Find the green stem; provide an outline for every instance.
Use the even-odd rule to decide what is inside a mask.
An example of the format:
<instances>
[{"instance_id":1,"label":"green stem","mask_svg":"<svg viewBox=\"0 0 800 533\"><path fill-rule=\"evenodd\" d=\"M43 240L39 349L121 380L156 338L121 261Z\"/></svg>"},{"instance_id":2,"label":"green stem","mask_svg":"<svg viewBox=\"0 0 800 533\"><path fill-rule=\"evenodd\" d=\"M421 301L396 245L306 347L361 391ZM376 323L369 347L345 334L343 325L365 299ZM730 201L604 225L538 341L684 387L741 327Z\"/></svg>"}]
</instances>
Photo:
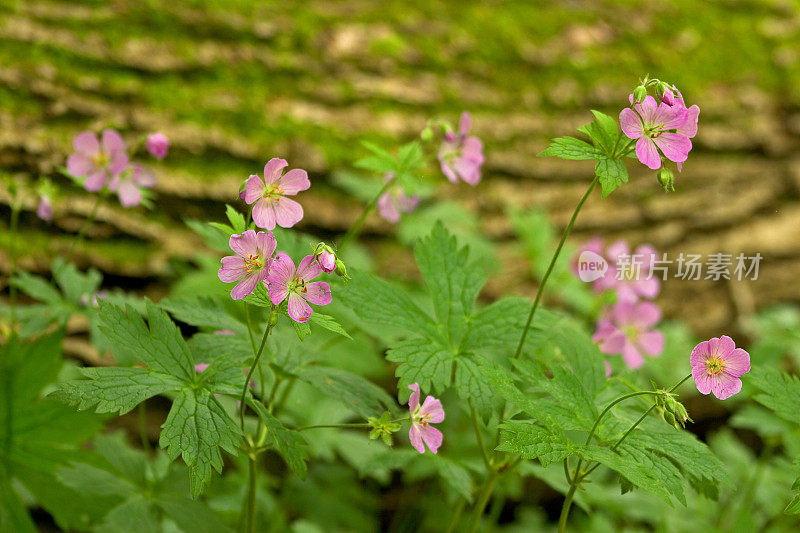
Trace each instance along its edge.
<instances>
[{"instance_id":1,"label":"green stem","mask_svg":"<svg viewBox=\"0 0 800 533\"><path fill-rule=\"evenodd\" d=\"M495 485L499 477L499 473L495 470L491 470L484 483L474 509L471 524L469 531L472 533L476 532L480 524L483 513L493 491Z\"/></svg>"},{"instance_id":2,"label":"green stem","mask_svg":"<svg viewBox=\"0 0 800 533\"><path fill-rule=\"evenodd\" d=\"M255 518L256 504L257 486L256 482L257 478L257 464L255 455L250 455L248 462L248 488L245 521L245 527L244 531L248 533L255 533Z\"/></svg>"},{"instance_id":3,"label":"green stem","mask_svg":"<svg viewBox=\"0 0 800 533\"><path fill-rule=\"evenodd\" d=\"M535 314L540 302L544 289L551 274L567 238L570 234L579 213L584 204L599 181L599 177L595 176L573 213L571 218L562 235L561 239L546 271L539 286L522 334L513 358L518 358L521 354L528 332L532 324Z\"/></svg>"},{"instance_id":4,"label":"green stem","mask_svg":"<svg viewBox=\"0 0 800 533\"><path fill-rule=\"evenodd\" d=\"M477 413L470 399L468 402L470 408L472 424L476 435L476 439L480 449L482 457L488 472L494 471L495 469L487 452L480 426Z\"/></svg>"},{"instance_id":5,"label":"green stem","mask_svg":"<svg viewBox=\"0 0 800 533\"><path fill-rule=\"evenodd\" d=\"M565 499L560 515L558 525L558 533L565 533L568 518L572 502L577 488L577 484L573 483L570 487Z\"/></svg>"},{"instance_id":6,"label":"green stem","mask_svg":"<svg viewBox=\"0 0 800 533\"><path fill-rule=\"evenodd\" d=\"M460 521L462 515L466 505L466 499L461 498L454 512L453 516L449 525L445 533L451 533L455 531L457 526Z\"/></svg>"},{"instance_id":7,"label":"green stem","mask_svg":"<svg viewBox=\"0 0 800 533\"><path fill-rule=\"evenodd\" d=\"M98 195L97 199L88 217L84 222L75 238L72 242L66 254L65 264L70 262L74 254L76 246L80 242L82 242L85 236L86 232L93 222L100 205L105 196L106 195L102 194Z\"/></svg>"},{"instance_id":8,"label":"green stem","mask_svg":"<svg viewBox=\"0 0 800 533\"><path fill-rule=\"evenodd\" d=\"M354 224L350 227L338 245L338 252L341 253L358 235L361 229L368 217L374 210L380 197L393 185L394 180L389 180L384 184L380 190L365 207L361 214Z\"/></svg>"},{"instance_id":9,"label":"green stem","mask_svg":"<svg viewBox=\"0 0 800 533\"><path fill-rule=\"evenodd\" d=\"M303 431L311 429L328 428L363 428L374 427L369 423L352 423L348 424L334 424L314 425L306 426L296 429L296 431ZM398 423L407 421L410 419L407 417L392 420L388 423Z\"/></svg>"},{"instance_id":10,"label":"green stem","mask_svg":"<svg viewBox=\"0 0 800 533\"><path fill-rule=\"evenodd\" d=\"M248 387L255 369L258 365L269 335L274 326L274 321L269 319L260 345L245 380L240 400L240 425L243 432L244 430L244 422L246 406L246 398ZM273 307L269 315L271 316L276 312L274 306Z\"/></svg>"}]
</instances>

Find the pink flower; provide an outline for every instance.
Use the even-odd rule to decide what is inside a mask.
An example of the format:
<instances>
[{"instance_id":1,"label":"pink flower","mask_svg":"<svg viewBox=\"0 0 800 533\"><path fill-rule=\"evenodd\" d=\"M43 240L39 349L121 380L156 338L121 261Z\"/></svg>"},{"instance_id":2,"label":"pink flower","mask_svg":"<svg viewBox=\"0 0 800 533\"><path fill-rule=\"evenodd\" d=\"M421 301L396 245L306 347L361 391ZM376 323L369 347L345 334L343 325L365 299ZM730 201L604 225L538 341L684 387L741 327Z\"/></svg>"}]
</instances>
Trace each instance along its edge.
<instances>
[{"instance_id":1,"label":"pink flower","mask_svg":"<svg viewBox=\"0 0 800 533\"><path fill-rule=\"evenodd\" d=\"M85 131L76 136L73 141L75 152L67 158L67 171L75 177L85 177L84 186L90 192L99 191L106 183L108 179L120 173L126 169L129 161L124 141L116 131L109 129L102 131L102 142L100 142L95 134L89 131Z\"/></svg>"},{"instance_id":2,"label":"pink flower","mask_svg":"<svg viewBox=\"0 0 800 533\"><path fill-rule=\"evenodd\" d=\"M229 246L237 255L224 257L220 260L222 265L218 272L218 276L221 281L228 283L239 281L231 292L231 297L235 300L240 300L252 293L259 281L263 281L267 278L277 244L276 240L272 232L256 232L252 230L248 230L240 235L232 235L229 240Z\"/></svg>"},{"instance_id":3,"label":"pink flower","mask_svg":"<svg viewBox=\"0 0 800 533\"><path fill-rule=\"evenodd\" d=\"M484 162L483 147L481 141L476 137L468 135L471 125L470 113L464 112L460 119L458 136L452 132L447 133L438 152L438 157L442 171L450 182L457 183L459 178L473 186L477 185L481 178L480 168Z\"/></svg>"},{"instance_id":4,"label":"pink flower","mask_svg":"<svg viewBox=\"0 0 800 533\"><path fill-rule=\"evenodd\" d=\"M146 140L146 149L152 156L158 159L162 159L165 158L168 152L169 144L168 138L160 132L156 132L149 135Z\"/></svg>"},{"instance_id":5,"label":"pink flower","mask_svg":"<svg viewBox=\"0 0 800 533\"><path fill-rule=\"evenodd\" d=\"M657 253L651 245L641 245L631 254L629 245L624 241L620 240L603 249L604 243L600 237L594 237L582 245L575 255L571 264L572 271L579 277L578 264L578 258L587 251L606 261L608 267L605 273L593 282L594 291L616 290L618 301L635 301L641 298L652 299L656 297L660 290L660 279L653 274L653 268Z\"/></svg>"},{"instance_id":6,"label":"pink flower","mask_svg":"<svg viewBox=\"0 0 800 533\"><path fill-rule=\"evenodd\" d=\"M142 195L141 188L151 188L155 185L156 179L155 175L145 167L139 164L134 163L131 167L121 174L113 176L109 184L109 190L116 192L123 207L133 207L140 204L142 199Z\"/></svg>"},{"instance_id":7,"label":"pink flower","mask_svg":"<svg viewBox=\"0 0 800 533\"><path fill-rule=\"evenodd\" d=\"M197 364L194 367L195 372L200 373L204 372L210 365L209 363L202 362Z\"/></svg>"},{"instance_id":8,"label":"pink flower","mask_svg":"<svg viewBox=\"0 0 800 533\"><path fill-rule=\"evenodd\" d=\"M377 203L377 207L379 215L390 223L397 223L400 219L401 213L408 213L413 211L419 203L419 198L415 196L407 196L401 185L395 185L380 196ZM385 178L385 183L390 181L395 178L393 173L388 173Z\"/></svg>"},{"instance_id":9,"label":"pink flower","mask_svg":"<svg viewBox=\"0 0 800 533\"><path fill-rule=\"evenodd\" d=\"M42 196L38 204L36 212L37 216L42 220L47 222L51 222L53 214L52 207L49 197Z\"/></svg>"},{"instance_id":10,"label":"pink flower","mask_svg":"<svg viewBox=\"0 0 800 533\"><path fill-rule=\"evenodd\" d=\"M637 139L635 151L638 159L648 167L655 170L660 168L662 163L659 150L670 160L680 164L687 160L688 154L692 147L692 143L688 136L674 131L684 126L689 118L689 111L678 106L670 106L665 103L658 104L653 96L647 96L641 104L636 104L631 108L626 108L621 111L620 116L621 127L626 136L632 139Z\"/></svg>"},{"instance_id":11,"label":"pink flower","mask_svg":"<svg viewBox=\"0 0 800 533\"><path fill-rule=\"evenodd\" d=\"M638 368L644 364L643 353L653 357L660 355L664 347L664 336L660 331L651 329L661 320L661 313L658 307L650 302L618 302L597 322L597 329L593 337L594 341L598 343L602 352L608 354L621 354L624 362L630 368Z\"/></svg>"},{"instance_id":12,"label":"pink flower","mask_svg":"<svg viewBox=\"0 0 800 533\"><path fill-rule=\"evenodd\" d=\"M288 298L288 313L293 320L303 323L308 321L313 312L308 302L317 305L328 305L332 300L330 288L327 282L310 282L322 272L322 268L312 255L304 256L296 270L292 259L284 254L277 254L273 262L268 277L268 284L270 300L274 305L278 305Z\"/></svg>"},{"instance_id":13,"label":"pink flower","mask_svg":"<svg viewBox=\"0 0 800 533\"><path fill-rule=\"evenodd\" d=\"M740 348L736 348L733 340L727 336L723 336L698 343L691 352L690 361L692 368L692 375L699 392L707 395L710 391L720 400L726 399L738 393L742 387L741 376L750 371L750 358L748 353Z\"/></svg>"},{"instance_id":14,"label":"pink flower","mask_svg":"<svg viewBox=\"0 0 800 533\"><path fill-rule=\"evenodd\" d=\"M441 432L429 424L443 422L445 414L440 400L428 395L422 405L420 405L420 389L417 382L408 387L412 392L409 401L409 410L411 417L411 427L409 433L409 438L413 447L421 454L425 452L425 444L435 455L444 440Z\"/></svg>"},{"instance_id":15,"label":"pink flower","mask_svg":"<svg viewBox=\"0 0 800 533\"><path fill-rule=\"evenodd\" d=\"M273 158L264 167L264 181L257 175L251 175L245 184L244 199L247 204L253 204L252 218L257 226L269 230L273 230L276 224L286 228L292 227L303 218L303 208L299 203L287 197L309 188L310 184L306 171L298 169L291 170L282 176L282 171L288 164L284 159Z\"/></svg>"},{"instance_id":16,"label":"pink flower","mask_svg":"<svg viewBox=\"0 0 800 533\"><path fill-rule=\"evenodd\" d=\"M329 273L334 272L336 268L336 258L335 254L327 250L323 250L315 256L321 268L324 272Z\"/></svg>"},{"instance_id":17,"label":"pink flower","mask_svg":"<svg viewBox=\"0 0 800 533\"><path fill-rule=\"evenodd\" d=\"M233 331L227 330L217 330L213 332L213 334L218 335L236 335Z\"/></svg>"}]
</instances>

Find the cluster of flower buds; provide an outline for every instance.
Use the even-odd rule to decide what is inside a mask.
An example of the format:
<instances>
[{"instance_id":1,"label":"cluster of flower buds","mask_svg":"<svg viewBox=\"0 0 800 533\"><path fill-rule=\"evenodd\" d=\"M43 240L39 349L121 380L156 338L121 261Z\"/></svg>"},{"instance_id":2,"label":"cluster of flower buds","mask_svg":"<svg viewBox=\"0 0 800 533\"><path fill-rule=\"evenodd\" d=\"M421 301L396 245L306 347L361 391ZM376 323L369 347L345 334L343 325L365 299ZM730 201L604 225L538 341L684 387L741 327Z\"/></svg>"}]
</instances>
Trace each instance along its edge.
<instances>
[{"instance_id":1,"label":"cluster of flower buds","mask_svg":"<svg viewBox=\"0 0 800 533\"><path fill-rule=\"evenodd\" d=\"M372 428L369 434L369 438L373 440L381 438L386 445L392 446L392 434L400 429L401 425L399 423L391 421L391 414L387 411L385 411L380 418L372 417L368 417L368 422Z\"/></svg>"},{"instance_id":2,"label":"cluster of flower buds","mask_svg":"<svg viewBox=\"0 0 800 533\"><path fill-rule=\"evenodd\" d=\"M334 273L341 277L346 281L350 279L347 273L346 267L342 260L338 258L333 248L322 242L321 242L316 245L312 245L313 254L323 271L327 273Z\"/></svg>"},{"instance_id":3,"label":"cluster of flower buds","mask_svg":"<svg viewBox=\"0 0 800 533\"><path fill-rule=\"evenodd\" d=\"M680 402L675 399L675 395L668 391L658 389L655 402L660 412L662 418L669 424L677 428L685 427L686 421L693 422L686 409Z\"/></svg>"}]
</instances>

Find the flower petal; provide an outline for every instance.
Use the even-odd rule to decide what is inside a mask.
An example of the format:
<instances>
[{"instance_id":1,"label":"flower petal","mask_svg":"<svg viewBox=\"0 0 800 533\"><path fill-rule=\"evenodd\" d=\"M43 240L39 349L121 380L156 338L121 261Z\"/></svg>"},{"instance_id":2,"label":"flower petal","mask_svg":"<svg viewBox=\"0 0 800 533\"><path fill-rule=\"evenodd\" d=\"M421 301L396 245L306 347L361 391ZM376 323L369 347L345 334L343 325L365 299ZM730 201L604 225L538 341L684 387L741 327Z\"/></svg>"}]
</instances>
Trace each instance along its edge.
<instances>
[{"instance_id":1,"label":"flower petal","mask_svg":"<svg viewBox=\"0 0 800 533\"><path fill-rule=\"evenodd\" d=\"M424 442L433 454L437 454L439 448L443 441L443 435L439 430L429 425L420 427L419 431Z\"/></svg>"},{"instance_id":2,"label":"flower petal","mask_svg":"<svg viewBox=\"0 0 800 533\"><path fill-rule=\"evenodd\" d=\"M630 108L624 108L620 113L620 117L621 129L626 136L631 139L638 139L644 135L644 128L641 120L637 114Z\"/></svg>"},{"instance_id":3,"label":"flower petal","mask_svg":"<svg viewBox=\"0 0 800 533\"><path fill-rule=\"evenodd\" d=\"M640 302L635 307L635 309L631 318L631 323L642 328L648 328L655 325L661 320L662 314L659 307L651 302Z\"/></svg>"},{"instance_id":4,"label":"flower petal","mask_svg":"<svg viewBox=\"0 0 800 533\"><path fill-rule=\"evenodd\" d=\"M106 155L110 155L120 151L124 152L126 148L124 140L117 131L111 129L107 129L102 132L102 147Z\"/></svg>"},{"instance_id":5,"label":"flower petal","mask_svg":"<svg viewBox=\"0 0 800 533\"><path fill-rule=\"evenodd\" d=\"M427 396L419 412L419 416L430 415L429 423L437 423L442 422L445 418L445 413L442 406L441 401L431 396Z\"/></svg>"},{"instance_id":6,"label":"flower petal","mask_svg":"<svg viewBox=\"0 0 800 533\"><path fill-rule=\"evenodd\" d=\"M723 372L723 373L712 376L711 382L713 394L720 400L724 400L740 392L742 387L742 382L738 377Z\"/></svg>"},{"instance_id":7,"label":"flower petal","mask_svg":"<svg viewBox=\"0 0 800 533\"><path fill-rule=\"evenodd\" d=\"M87 175L95 169L95 165L91 159L79 153L74 153L68 156L66 167L69 173L76 177L81 177Z\"/></svg>"},{"instance_id":8,"label":"flower petal","mask_svg":"<svg viewBox=\"0 0 800 533\"><path fill-rule=\"evenodd\" d=\"M250 175L245 185L244 194L244 200L248 205L253 203L260 198L264 193L265 186L263 180L257 175Z\"/></svg>"},{"instance_id":9,"label":"flower petal","mask_svg":"<svg viewBox=\"0 0 800 533\"><path fill-rule=\"evenodd\" d=\"M735 342L728 336L724 335L718 338L713 338L709 340L709 351L711 355L716 355L724 358L735 349Z\"/></svg>"},{"instance_id":10,"label":"flower petal","mask_svg":"<svg viewBox=\"0 0 800 533\"><path fill-rule=\"evenodd\" d=\"M645 332L639 335L638 339L638 343L642 351L648 355L654 357L661 355L663 353L665 342L664 334L660 331L655 330Z\"/></svg>"},{"instance_id":11,"label":"flower petal","mask_svg":"<svg viewBox=\"0 0 800 533\"><path fill-rule=\"evenodd\" d=\"M272 275L268 275L267 282L268 291L271 303L278 305L286 299L288 295L288 285Z\"/></svg>"},{"instance_id":12,"label":"flower petal","mask_svg":"<svg viewBox=\"0 0 800 533\"><path fill-rule=\"evenodd\" d=\"M259 198L253 206L252 215L254 223L259 227L270 231L275 228L276 222L275 206L268 198Z\"/></svg>"},{"instance_id":13,"label":"flower petal","mask_svg":"<svg viewBox=\"0 0 800 533\"><path fill-rule=\"evenodd\" d=\"M130 179L126 179L121 181L117 192L121 205L125 207L132 207L141 204L142 195L141 191L137 185Z\"/></svg>"},{"instance_id":14,"label":"flower petal","mask_svg":"<svg viewBox=\"0 0 800 533\"><path fill-rule=\"evenodd\" d=\"M637 140L635 152L639 161L651 169L655 170L661 168L661 160L654 142L649 137L643 136Z\"/></svg>"},{"instance_id":15,"label":"flower petal","mask_svg":"<svg viewBox=\"0 0 800 533\"><path fill-rule=\"evenodd\" d=\"M277 240L272 232L258 232L256 236L257 238L257 250L260 257L264 259L271 258L277 248Z\"/></svg>"},{"instance_id":16,"label":"flower petal","mask_svg":"<svg viewBox=\"0 0 800 533\"><path fill-rule=\"evenodd\" d=\"M407 386L412 392L409 399L409 410L412 416L419 406L420 388L418 383L414 383L414 384Z\"/></svg>"},{"instance_id":17,"label":"flower petal","mask_svg":"<svg viewBox=\"0 0 800 533\"><path fill-rule=\"evenodd\" d=\"M412 425L409 431L409 439L411 444L420 454L424 454L425 450L425 447L422 441L420 430L417 425L412 424Z\"/></svg>"},{"instance_id":18,"label":"flower petal","mask_svg":"<svg viewBox=\"0 0 800 533\"><path fill-rule=\"evenodd\" d=\"M305 284L304 291L301 295L309 302L316 305L327 305L331 303L332 297L329 284L325 282L314 282Z\"/></svg>"},{"instance_id":19,"label":"flower petal","mask_svg":"<svg viewBox=\"0 0 800 533\"><path fill-rule=\"evenodd\" d=\"M229 283L239 280L247 274L243 258L239 256L226 256L221 259L221 266L218 272L218 277L222 282Z\"/></svg>"},{"instance_id":20,"label":"flower petal","mask_svg":"<svg viewBox=\"0 0 800 533\"><path fill-rule=\"evenodd\" d=\"M699 365L697 366L693 366L692 371L692 375L699 392L706 395L710 393L712 388L712 380L706 369L705 365Z\"/></svg>"},{"instance_id":21,"label":"flower petal","mask_svg":"<svg viewBox=\"0 0 800 533\"><path fill-rule=\"evenodd\" d=\"M230 293L233 300L240 300L253 293L259 281L259 272L252 272L243 277Z\"/></svg>"},{"instance_id":22,"label":"flower petal","mask_svg":"<svg viewBox=\"0 0 800 533\"><path fill-rule=\"evenodd\" d=\"M129 158L127 153L123 151L116 151L112 153L111 158L107 166L107 171L113 175L122 173L127 167L129 162Z\"/></svg>"},{"instance_id":23,"label":"flower petal","mask_svg":"<svg viewBox=\"0 0 800 533\"><path fill-rule=\"evenodd\" d=\"M73 146L76 152L88 158L90 158L100 152L100 146L97 135L90 131L84 131L77 135L73 140Z\"/></svg>"},{"instance_id":24,"label":"flower petal","mask_svg":"<svg viewBox=\"0 0 800 533\"><path fill-rule=\"evenodd\" d=\"M313 313L313 309L309 305L300 295L294 292L290 292L288 296L288 313L293 320L302 323L307 322Z\"/></svg>"},{"instance_id":25,"label":"flower petal","mask_svg":"<svg viewBox=\"0 0 800 533\"><path fill-rule=\"evenodd\" d=\"M387 192L381 195L377 203L378 214L390 223L397 223L400 219L400 213L392 200L391 193Z\"/></svg>"},{"instance_id":26,"label":"flower petal","mask_svg":"<svg viewBox=\"0 0 800 533\"><path fill-rule=\"evenodd\" d=\"M454 183L458 183L458 177L450 166L444 161L440 154L440 166L442 171L450 182Z\"/></svg>"},{"instance_id":27,"label":"flower petal","mask_svg":"<svg viewBox=\"0 0 800 533\"><path fill-rule=\"evenodd\" d=\"M107 175L106 171L102 169L98 169L88 175L88 176L84 182L84 186L87 191L91 192L95 192L100 190L105 184L107 179Z\"/></svg>"},{"instance_id":28,"label":"flower petal","mask_svg":"<svg viewBox=\"0 0 800 533\"><path fill-rule=\"evenodd\" d=\"M702 341L695 346L692 351L690 357L690 365L693 367L702 367L704 373L706 369L705 364L706 359L710 356L710 341Z\"/></svg>"},{"instance_id":29,"label":"flower petal","mask_svg":"<svg viewBox=\"0 0 800 533\"><path fill-rule=\"evenodd\" d=\"M677 128L676 133L692 138L697 134L699 114L700 110L696 104L687 109L688 115L686 122L681 126Z\"/></svg>"},{"instance_id":30,"label":"flower petal","mask_svg":"<svg viewBox=\"0 0 800 533\"><path fill-rule=\"evenodd\" d=\"M307 190L310 186L310 182L306 171L301 169L292 169L281 177L275 185L278 186L282 189L284 195L294 195L301 191Z\"/></svg>"},{"instance_id":31,"label":"flower petal","mask_svg":"<svg viewBox=\"0 0 800 533\"><path fill-rule=\"evenodd\" d=\"M301 261L297 268L296 277L301 280L307 282L315 278L322 273L322 269L318 262L313 255L306 255Z\"/></svg>"},{"instance_id":32,"label":"flower petal","mask_svg":"<svg viewBox=\"0 0 800 533\"><path fill-rule=\"evenodd\" d=\"M725 357L725 372L735 377L741 376L750 371L750 356L746 351L740 348L736 348Z\"/></svg>"},{"instance_id":33,"label":"flower petal","mask_svg":"<svg viewBox=\"0 0 800 533\"><path fill-rule=\"evenodd\" d=\"M229 241L229 245L232 250L240 256L245 257L249 255L255 255L258 253L256 232L253 230L248 230L240 235L235 234L230 236Z\"/></svg>"},{"instance_id":34,"label":"flower petal","mask_svg":"<svg viewBox=\"0 0 800 533\"><path fill-rule=\"evenodd\" d=\"M285 228L291 227L298 223L303 217L303 208L299 203L291 199L284 197L276 197L274 205L275 218L278 225Z\"/></svg>"},{"instance_id":35,"label":"flower petal","mask_svg":"<svg viewBox=\"0 0 800 533\"><path fill-rule=\"evenodd\" d=\"M281 177L282 170L289 164L284 159L278 158L271 158L264 168L264 181L266 185L271 185Z\"/></svg>"},{"instance_id":36,"label":"flower petal","mask_svg":"<svg viewBox=\"0 0 800 533\"><path fill-rule=\"evenodd\" d=\"M675 133L671 133L666 132L652 140L661 150L668 159L674 162L684 162L688 158L688 154L692 147L691 140L686 136Z\"/></svg>"},{"instance_id":37,"label":"flower petal","mask_svg":"<svg viewBox=\"0 0 800 533\"><path fill-rule=\"evenodd\" d=\"M464 111L461 116L459 122L459 134L465 136L468 134L471 128L471 118L470 114L466 111Z\"/></svg>"},{"instance_id":38,"label":"flower petal","mask_svg":"<svg viewBox=\"0 0 800 533\"><path fill-rule=\"evenodd\" d=\"M622 359L629 368L634 369L641 367L644 363L644 359L643 357L635 345L631 342L626 342L622 352Z\"/></svg>"}]
</instances>

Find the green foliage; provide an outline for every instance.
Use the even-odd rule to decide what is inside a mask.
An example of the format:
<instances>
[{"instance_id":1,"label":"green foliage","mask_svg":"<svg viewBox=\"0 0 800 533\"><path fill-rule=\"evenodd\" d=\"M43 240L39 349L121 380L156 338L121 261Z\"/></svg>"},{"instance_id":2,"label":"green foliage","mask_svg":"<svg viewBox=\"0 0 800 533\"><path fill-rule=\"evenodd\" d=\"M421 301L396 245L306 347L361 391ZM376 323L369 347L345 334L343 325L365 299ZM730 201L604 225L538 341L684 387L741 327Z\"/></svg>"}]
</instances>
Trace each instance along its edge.
<instances>
[{"instance_id":1,"label":"green foliage","mask_svg":"<svg viewBox=\"0 0 800 533\"><path fill-rule=\"evenodd\" d=\"M219 447L235 455L241 436L240 430L213 395L217 392L224 394L236 394L231 387L229 374L212 372L198 379L189 349L176 326L165 313L147 301L147 325L130 306L124 309L101 301L101 330L120 348L128 351L137 359L145 364L146 368L94 368L82 370L85 380L74 380L61 384L52 396L81 409L93 407L99 412L126 412L142 401L156 394L175 391L177 395L163 428L159 443L173 460L180 454L189 467L192 493L196 498L211 479L211 467L221 472L222 458Z\"/></svg>"}]
</instances>

